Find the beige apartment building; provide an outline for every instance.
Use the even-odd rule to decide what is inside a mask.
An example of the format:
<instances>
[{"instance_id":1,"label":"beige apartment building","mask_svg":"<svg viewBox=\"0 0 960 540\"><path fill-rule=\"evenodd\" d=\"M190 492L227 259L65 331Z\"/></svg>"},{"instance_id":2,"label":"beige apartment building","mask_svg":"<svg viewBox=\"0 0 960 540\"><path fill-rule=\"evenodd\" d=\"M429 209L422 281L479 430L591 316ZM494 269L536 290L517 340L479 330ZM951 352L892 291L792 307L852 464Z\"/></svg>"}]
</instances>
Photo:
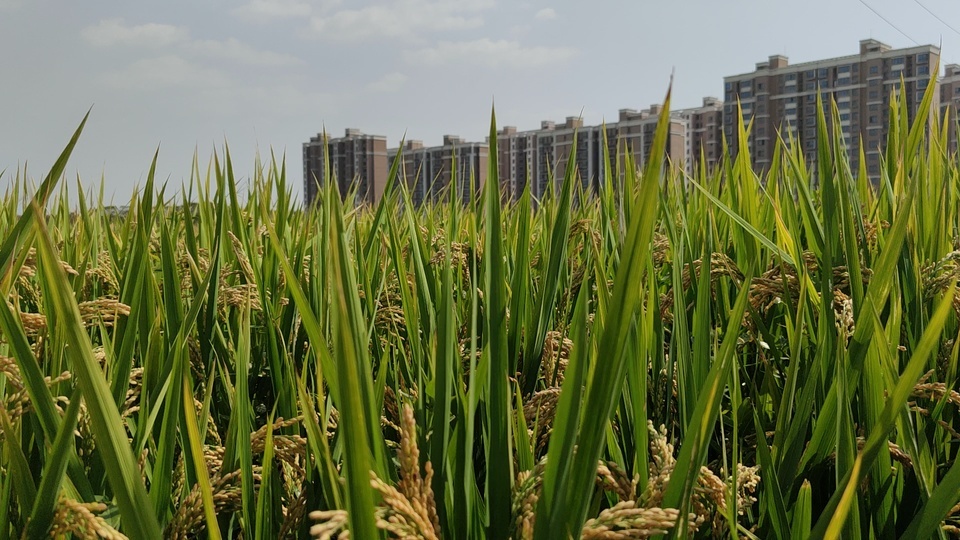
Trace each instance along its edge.
<instances>
[{"instance_id":1,"label":"beige apartment building","mask_svg":"<svg viewBox=\"0 0 960 540\"><path fill-rule=\"evenodd\" d=\"M620 109L617 123L607 125L607 139L611 159L615 156L621 160L624 148L631 155L636 165L644 166L649 159L662 107L657 103L640 112L630 109ZM671 111L666 150L666 157L677 166L685 169L689 161L687 142L687 122L681 111Z\"/></svg>"},{"instance_id":2,"label":"beige apartment building","mask_svg":"<svg viewBox=\"0 0 960 540\"><path fill-rule=\"evenodd\" d=\"M571 154L575 132L577 140L575 160L578 177L583 188L595 188L605 175L603 149L606 143L613 168L625 151L631 154L636 164L641 167L649 159L661 107L655 104L646 110L620 109L617 122L594 126L584 126L581 117L567 117L562 124L542 120L540 129L520 132L513 126L503 127L497 135L499 177L502 189L513 198L519 197L529 181L532 196L538 201L551 189L558 189ZM713 167L721 155L722 104L715 98L705 98L701 107L671 111L666 157L691 173L703 153L708 166Z\"/></svg>"},{"instance_id":3,"label":"beige apartment building","mask_svg":"<svg viewBox=\"0 0 960 540\"><path fill-rule=\"evenodd\" d=\"M341 197L345 197L352 189L356 188L356 204L376 204L382 196L388 174L387 148L386 137L377 135L367 135L357 129L347 128L343 137L330 139L324 132L319 134L303 144L304 188L304 200L307 205L312 204L317 195L319 186L325 186L330 180L335 180ZM328 160L332 179L326 178L326 164Z\"/></svg>"},{"instance_id":4,"label":"beige apartment building","mask_svg":"<svg viewBox=\"0 0 960 540\"><path fill-rule=\"evenodd\" d=\"M960 145L958 145L958 111L960 111L960 65L956 64L950 64L945 67L945 73L941 81L940 91L941 111L941 116L948 125L948 151L953 152L960 150Z\"/></svg>"},{"instance_id":5,"label":"beige apartment building","mask_svg":"<svg viewBox=\"0 0 960 540\"><path fill-rule=\"evenodd\" d=\"M685 121L685 160L687 173L692 175L697 168L702 164L709 170L713 170L723 154L722 139L723 113L723 102L715 97L704 97L700 107L677 110L677 115Z\"/></svg>"},{"instance_id":6,"label":"beige apartment building","mask_svg":"<svg viewBox=\"0 0 960 540\"><path fill-rule=\"evenodd\" d=\"M541 161L538 156L539 140L539 130L518 132L516 127L506 126L497 133L497 151L498 175L502 193L514 198L523 192L528 182L539 177L539 170ZM534 191L535 181L530 189Z\"/></svg>"},{"instance_id":7,"label":"beige apartment building","mask_svg":"<svg viewBox=\"0 0 960 540\"><path fill-rule=\"evenodd\" d=\"M470 202L471 194L477 194L486 181L488 161L488 148L486 144L465 142L462 138L452 135L444 135L442 146L425 148L421 141L413 140L407 141L402 148L392 149L388 152L391 166L399 154L403 162L398 168L398 181L405 182L411 194L412 202L416 205L448 196L450 188L455 189L458 197L464 203Z\"/></svg>"},{"instance_id":8,"label":"beige apartment building","mask_svg":"<svg viewBox=\"0 0 960 540\"><path fill-rule=\"evenodd\" d=\"M776 55L756 64L755 71L724 78L724 101L723 130L732 152L749 151L756 170L769 168L777 136L796 138L807 162L815 162L817 153L816 140L816 99L818 92L822 93L826 104L835 99L839 111L840 129L845 140L854 172L859 166L860 145L862 141L868 175L874 178L879 174L880 156L885 144L890 96L895 92L904 92L910 117L915 115L931 76L931 70L938 64L940 52L936 46L928 45L895 50L875 39L861 40L859 54L791 65L786 56ZM741 105L744 123L754 122L747 149L739 148L736 132L738 99Z\"/></svg>"}]
</instances>

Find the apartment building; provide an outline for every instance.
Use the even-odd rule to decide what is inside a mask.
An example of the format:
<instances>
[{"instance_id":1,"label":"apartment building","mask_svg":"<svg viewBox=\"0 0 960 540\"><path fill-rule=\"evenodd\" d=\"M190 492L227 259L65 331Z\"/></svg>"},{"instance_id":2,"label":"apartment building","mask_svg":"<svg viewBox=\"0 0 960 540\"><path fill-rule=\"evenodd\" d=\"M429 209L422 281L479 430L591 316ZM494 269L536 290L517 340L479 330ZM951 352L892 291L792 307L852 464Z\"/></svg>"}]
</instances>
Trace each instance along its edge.
<instances>
[{"instance_id":1,"label":"apartment building","mask_svg":"<svg viewBox=\"0 0 960 540\"><path fill-rule=\"evenodd\" d=\"M501 192L515 199L525 189L528 181L538 177L539 160L537 151L539 130L519 132L515 126L506 126L497 133L497 153L498 175L501 188Z\"/></svg>"},{"instance_id":2,"label":"apartment building","mask_svg":"<svg viewBox=\"0 0 960 540\"><path fill-rule=\"evenodd\" d=\"M952 152L957 152L960 147L958 143L958 111L960 111L960 65L956 64L950 64L945 67L945 72L940 85L941 116L948 125L948 150Z\"/></svg>"},{"instance_id":3,"label":"apartment building","mask_svg":"<svg viewBox=\"0 0 960 540\"><path fill-rule=\"evenodd\" d=\"M704 97L701 107L690 108L678 110L676 115L685 121L685 160L687 173L692 175L697 167L702 163L709 170L715 168L722 155L723 102L715 97Z\"/></svg>"},{"instance_id":4,"label":"apartment building","mask_svg":"<svg viewBox=\"0 0 960 540\"><path fill-rule=\"evenodd\" d=\"M558 130L555 122L543 120L539 129L520 132L513 126L506 126L497 133L497 154L498 176L503 196L515 199L520 196L529 182L531 194L535 200L541 199L550 187L551 171L556 170L557 164L557 154L555 146L558 132L564 132L561 137L565 139L583 122L572 117ZM563 145L569 147L569 140Z\"/></svg>"},{"instance_id":5,"label":"apartment building","mask_svg":"<svg viewBox=\"0 0 960 540\"><path fill-rule=\"evenodd\" d=\"M770 166L776 139L779 135L786 139L791 136L798 142L807 161L814 162L817 154L816 139L816 98L820 92L826 104L835 99L839 112L840 128L845 140L853 171L859 167L860 144L862 139L868 175L875 177L879 174L880 156L885 144L890 95L903 91L910 118L915 115L931 76L931 69L939 63L940 49L931 45L894 49L874 39L861 40L859 54L790 65L786 56L774 55L757 64L753 72L724 77L724 100L723 129L732 153L748 150L756 169L761 170ZM744 123L755 122L746 148L739 148L736 132L738 119L737 102L742 106L742 115Z\"/></svg>"},{"instance_id":6,"label":"apartment building","mask_svg":"<svg viewBox=\"0 0 960 540\"><path fill-rule=\"evenodd\" d=\"M616 155L618 160L622 159L624 150L632 155L634 162L639 166L645 165L650 156L659 119L662 112L662 105L654 104L649 108L638 112L632 109L620 109L617 123L607 125L607 138L611 159ZM680 111L671 111L669 119L668 137L666 147L666 157L679 167L685 168L689 160L686 136L687 130L687 121Z\"/></svg>"},{"instance_id":7,"label":"apartment building","mask_svg":"<svg viewBox=\"0 0 960 540\"><path fill-rule=\"evenodd\" d=\"M343 137L330 139L324 132L319 134L303 144L304 198L306 205L311 204L316 198L319 186L326 186L329 181L335 180L341 197L345 197L355 187L357 191L356 204L376 204L382 196L388 174L387 145L385 136L363 134L359 129L347 128ZM326 165L328 160L332 178L326 178Z\"/></svg>"},{"instance_id":8,"label":"apartment building","mask_svg":"<svg viewBox=\"0 0 960 540\"><path fill-rule=\"evenodd\" d=\"M514 198L519 197L528 183L534 199L540 199L551 189L558 189L569 160L574 159L579 180L584 188L595 188L605 175L603 149L606 143L613 167L628 152L639 167L649 159L662 105L655 104L646 110L620 109L617 122L585 127L580 117L567 117L562 124L542 120L540 129L520 132L513 126L504 127L497 134L498 156L498 171L502 189ZM671 112L666 152L666 157L691 172L702 151L709 166L715 165L721 153L722 104L715 98L705 98L701 107ZM576 154L571 157L575 132L577 140Z\"/></svg>"},{"instance_id":9,"label":"apartment building","mask_svg":"<svg viewBox=\"0 0 960 540\"><path fill-rule=\"evenodd\" d=\"M564 123L558 126L552 123L553 151L554 162L547 167L541 167L538 182L539 189L538 194L542 195L549 185L546 173L548 169L554 170L552 188L558 190L565 175L568 164L572 158L577 179L585 190L595 186L604 177L602 150L604 141L602 126L584 126L582 117L567 117ZM574 139L576 134L576 153L572 155Z\"/></svg>"},{"instance_id":10,"label":"apartment building","mask_svg":"<svg viewBox=\"0 0 960 540\"><path fill-rule=\"evenodd\" d=\"M426 201L434 201L441 197L447 197L450 189L455 189L458 197L465 203L470 201L471 193L476 194L485 183L488 163L488 148L486 144L465 142L460 136L444 135L442 146L424 147L422 142L415 140L407 141L402 148L392 149L388 152L391 165L398 156L403 160L398 168L398 181L405 182L410 191L413 204L419 205Z\"/></svg>"}]
</instances>

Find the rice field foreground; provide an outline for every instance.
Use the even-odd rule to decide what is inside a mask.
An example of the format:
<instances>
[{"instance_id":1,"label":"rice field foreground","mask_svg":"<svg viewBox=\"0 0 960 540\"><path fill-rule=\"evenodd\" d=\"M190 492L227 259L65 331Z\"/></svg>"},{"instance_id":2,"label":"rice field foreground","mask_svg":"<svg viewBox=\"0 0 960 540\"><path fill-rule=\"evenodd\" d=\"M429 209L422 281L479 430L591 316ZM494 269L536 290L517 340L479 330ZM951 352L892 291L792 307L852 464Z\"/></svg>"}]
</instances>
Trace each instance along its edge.
<instances>
[{"instance_id":1,"label":"rice field foreground","mask_svg":"<svg viewBox=\"0 0 960 540\"><path fill-rule=\"evenodd\" d=\"M557 193L533 208L529 193L510 203L488 188L465 207L455 197L414 210L402 185L393 186L377 207L355 209L327 187L313 209L292 200L282 161L260 163L241 201L228 151L201 167L177 197L150 178L124 214L81 190L77 207L59 181L83 124L37 189L17 170L0 205L0 391L0 538L494 538L936 538L960 532L958 316L960 312L960 163L946 150L944 121L930 114L908 122L904 105L894 102L882 176L876 186L847 166L840 133L830 134L825 117L840 125L835 106L820 107L818 166L812 171L788 142L777 147L771 169L758 177L744 154L694 178L655 159L641 167L614 155L594 194L584 192L575 170L557 171ZM651 155L662 155L667 133L659 130ZM930 85L921 110L929 110L934 85ZM498 186L495 166L485 186Z\"/></svg>"}]
</instances>

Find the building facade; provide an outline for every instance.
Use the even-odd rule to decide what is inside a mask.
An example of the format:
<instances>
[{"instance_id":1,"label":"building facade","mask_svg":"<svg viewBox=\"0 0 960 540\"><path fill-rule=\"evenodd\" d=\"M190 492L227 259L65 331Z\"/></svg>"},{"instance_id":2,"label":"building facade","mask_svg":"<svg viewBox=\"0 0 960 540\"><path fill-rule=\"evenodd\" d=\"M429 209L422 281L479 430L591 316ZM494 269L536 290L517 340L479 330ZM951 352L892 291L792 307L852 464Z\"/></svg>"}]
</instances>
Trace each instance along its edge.
<instances>
[{"instance_id":1,"label":"building facade","mask_svg":"<svg viewBox=\"0 0 960 540\"><path fill-rule=\"evenodd\" d=\"M941 111L941 116L947 124L948 136L948 151L957 153L960 148L958 144L958 111L960 111L960 65L956 64L950 64L945 67L945 73L941 81L940 91Z\"/></svg>"},{"instance_id":2,"label":"building facade","mask_svg":"<svg viewBox=\"0 0 960 540\"><path fill-rule=\"evenodd\" d=\"M448 196L450 189L455 189L458 197L462 202L468 203L472 195L476 195L485 183L489 158L487 145L482 143L470 143L457 136L447 135L443 137L443 146L425 148L420 140L407 141L403 147L389 151L391 165L399 157L402 161L398 168L398 181L405 182L411 194L412 202L416 205Z\"/></svg>"},{"instance_id":3,"label":"building facade","mask_svg":"<svg viewBox=\"0 0 960 540\"><path fill-rule=\"evenodd\" d=\"M677 116L685 121L685 154L686 172L692 175L701 165L706 166L707 170L714 170L723 153L722 140L723 112L723 102L715 97L705 97L700 107L677 110Z\"/></svg>"},{"instance_id":4,"label":"building facade","mask_svg":"<svg viewBox=\"0 0 960 540\"><path fill-rule=\"evenodd\" d=\"M585 127L581 118L568 116L562 124L542 120L540 129L520 132L513 126L504 127L497 133L498 171L502 191L517 199L529 183L534 200L542 199L550 190L559 190L570 158L575 160L577 179L584 189L596 188L605 176L604 144L608 150L612 167L616 168L629 153L636 165L643 166L649 159L661 109L661 105L653 105L647 110L621 109L616 122ZM715 165L721 154L721 125L722 106L716 98L706 98L702 107L675 111L670 114L665 158L692 172L702 150L709 166ZM577 141L576 153L572 156L574 133Z\"/></svg>"},{"instance_id":5,"label":"building facade","mask_svg":"<svg viewBox=\"0 0 960 540\"><path fill-rule=\"evenodd\" d=\"M840 128L850 157L852 170L856 171L859 166L860 145L862 141L868 175L875 177L879 174L880 158L886 142L889 102L894 92L903 92L911 119L915 116L934 67L938 65L940 52L936 46L928 45L895 50L876 39L861 40L859 54L791 65L786 56L776 55L756 64L755 71L724 78L724 100L723 131L733 155L741 151L749 152L755 169L764 170L770 166L777 136L796 139L807 162L814 162L817 154L816 102L818 93L822 94L824 103L829 104L831 99L836 101L839 113ZM747 148L740 148L736 133L738 122L738 101L741 107L744 124L754 121Z\"/></svg>"},{"instance_id":6,"label":"building facade","mask_svg":"<svg viewBox=\"0 0 960 540\"><path fill-rule=\"evenodd\" d=\"M336 181L339 193L344 199L351 190L356 189L356 204L376 204L382 196L388 174L387 148L386 137L377 135L367 135L356 129L345 129L344 137L331 139L323 132L303 144L304 198L307 205L312 204L316 197L320 186L326 186L329 181ZM327 179L327 162L332 177Z\"/></svg>"}]
</instances>

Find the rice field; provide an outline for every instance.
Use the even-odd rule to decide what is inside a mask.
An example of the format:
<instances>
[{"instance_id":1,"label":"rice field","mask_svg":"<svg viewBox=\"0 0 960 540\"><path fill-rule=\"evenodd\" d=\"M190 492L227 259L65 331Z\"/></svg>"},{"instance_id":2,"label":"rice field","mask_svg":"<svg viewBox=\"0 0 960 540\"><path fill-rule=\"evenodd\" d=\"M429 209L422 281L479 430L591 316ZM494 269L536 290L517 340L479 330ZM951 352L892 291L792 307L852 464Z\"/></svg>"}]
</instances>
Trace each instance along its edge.
<instances>
[{"instance_id":1,"label":"rice field","mask_svg":"<svg viewBox=\"0 0 960 540\"><path fill-rule=\"evenodd\" d=\"M960 161L946 147L945 120L932 114L909 119L904 104L893 99L882 173L876 184L847 164L836 107L820 105L817 166L810 167L792 140L777 145L770 169L757 175L745 154L690 177L669 162L632 163L628 151L611 157L596 192L586 193L574 168L556 172L557 191L534 206L527 191L515 201L500 197L495 166L482 193L463 206L458 195L414 209L402 182L389 187L378 206L357 208L327 185L310 209L293 199L282 159L259 160L241 198L228 150L199 165L177 195L150 176L124 212L61 178L83 123L38 186L20 170L2 175L9 187L0 203L0 384L0 538L420 538L424 539L833 538L944 538L960 534L958 335L960 331ZM651 155L663 155L667 133L659 129ZM920 108L930 111L933 84ZM738 134L745 149L749 125Z\"/></svg>"}]
</instances>

